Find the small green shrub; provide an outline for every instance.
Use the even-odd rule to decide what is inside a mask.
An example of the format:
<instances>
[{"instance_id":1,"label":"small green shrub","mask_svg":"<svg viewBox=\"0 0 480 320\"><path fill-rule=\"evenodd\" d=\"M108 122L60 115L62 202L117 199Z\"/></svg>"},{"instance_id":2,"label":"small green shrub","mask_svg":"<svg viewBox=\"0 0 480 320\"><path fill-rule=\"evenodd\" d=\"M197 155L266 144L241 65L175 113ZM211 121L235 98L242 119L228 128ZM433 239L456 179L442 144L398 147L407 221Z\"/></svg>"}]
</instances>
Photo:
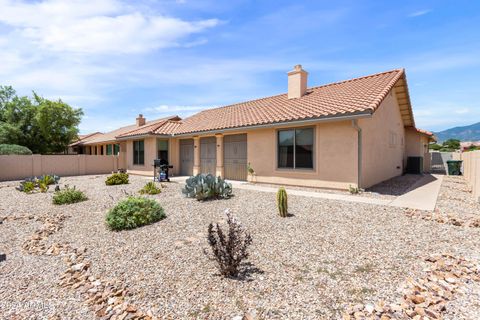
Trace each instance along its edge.
<instances>
[{"instance_id":1,"label":"small green shrub","mask_svg":"<svg viewBox=\"0 0 480 320\"><path fill-rule=\"evenodd\" d=\"M185 194L188 197L195 198L198 200L216 199L223 198L229 198L232 193L232 185L220 177L215 177L210 174L198 174L195 176L193 176L187 179L185 186L181 193Z\"/></svg>"},{"instance_id":2,"label":"small green shrub","mask_svg":"<svg viewBox=\"0 0 480 320\"><path fill-rule=\"evenodd\" d=\"M22 192L28 193L32 193L38 189L40 192L44 193L48 191L50 185L54 184L58 184L60 177L55 175L44 175L39 178L35 177L28 178L20 182L20 185L16 189Z\"/></svg>"},{"instance_id":3,"label":"small green shrub","mask_svg":"<svg viewBox=\"0 0 480 320\"><path fill-rule=\"evenodd\" d=\"M38 178L38 180L39 183L44 183L45 185L49 185L58 184L60 177L55 175L44 175Z\"/></svg>"},{"instance_id":4,"label":"small green shrub","mask_svg":"<svg viewBox=\"0 0 480 320\"><path fill-rule=\"evenodd\" d=\"M154 182L150 181L140 190L139 191L140 194L146 194L153 195L161 193L161 188L157 187L157 186Z\"/></svg>"},{"instance_id":5,"label":"small green shrub","mask_svg":"<svg viewBox=\"0 0 480 320\"><path fill-rule=\"evenodd\" d=\"M115 173L106 178L105 185L115 185L128 184L129 182L129 175L126 173Z\"/></svg>"},{"instance_id":6,"label":"small green shrub","mask_svg":"<svg viewBox=\"0 0 480 320\"><path fill-rule=\"evenodd\" d=\"M349 192L352 194L359 194L362 190L359 188L355 186L349 185Z\"/></svg>"},{"instance_id":7,"label":"small green shrub","mask_svg":"<svg viewBox=\"0 0 480 320\"><path fill-rule=\"evenodd\" d=\"M278 190L276 198L277 198L277 206L279 211L279 215L282 217L287 217L288 213L288 198L287 193L284 187L280 187Z\"/></svg>"},{"instance_id":8,"label":"small green shrub","mask_svg":"<svg viewBox=\"0 0 480 320\"><path fill-rule=\"evenodd\" d=\"M142 197L137 197L131 196L121 201L107 213L106 222L109 228L116 231L123 230L132 229L164 219L166 216L163 209L155 200Z\"/></svg>"},{"instance_id":9,"label":"small green shrub","mask_svg":"<svg viewBox=\"0 0 480 320\"><path fill-rule=\"evenodd\" d=\"M32 193L34 190L36 185L35 184L33 181L25 181L23 182L22 182L19 188L23 190L19 190L24 192L27 193Z\"/></svg>"},{"instance_id":10,"label":"small green shrub","mask_svg":"<svg viewBox=\"0 0 480 320\"><path fill-rule=\"evenodd\" d=\"M55 192L55 193L53 197L53 204L59 205L76 203L79 202L83 201L88 200L87 196L81 191L80 190L76 190L75 185L72 189L67 185L66 184L65 189Z\"/></svg>"},{"instance_id":11,"label":"small green shrub","mask_svg":"<svg viewBox=\"0 0 480 320\"><path fill-rule=\"evenodd\" d=\"M32 155L32 151L26 147L14 144L0 144L0 155Z\"/></svg>"}]
</instances>

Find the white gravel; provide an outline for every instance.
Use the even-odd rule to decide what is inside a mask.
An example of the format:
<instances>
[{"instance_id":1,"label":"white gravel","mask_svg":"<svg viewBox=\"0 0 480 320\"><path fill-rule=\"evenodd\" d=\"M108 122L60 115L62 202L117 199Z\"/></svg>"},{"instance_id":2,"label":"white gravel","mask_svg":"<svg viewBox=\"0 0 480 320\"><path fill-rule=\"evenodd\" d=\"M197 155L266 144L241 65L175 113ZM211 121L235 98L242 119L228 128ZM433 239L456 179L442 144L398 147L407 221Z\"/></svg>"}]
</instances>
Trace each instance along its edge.
<instances>
[{"instance_id":1,"label":"white gravel","mask_svg":"<svg viewBox=\"0 0 480 320\"><path fill-rule=\"evenodd\" d=\"M326 319L337 318L345 307L356 303L387 298L396 294L399 286L409 276L414 277L421 273L424 266L422 258L434 253L448 253L476 258L480 244L480 229L461 227L406 217L402 209L295 196L289 196L290 218L279 218L275 205L275 194L234 189L234 197L228 200L200 202L182 197L180 184L170 183L160 195L154 196L165 209L168 218L152 225L125 232L111 232L105 228L104 219L107 210L128 193L134 193L144 185L145 178L131 176L131 184L122 186L104 186L105 175L62 178L61 183L76 186L87 193L89 201L66 206L51 206L52 193L27 195L13 189L14 182L0 184L0 216L23 215L53 212L63 212L68 216L62 229L50 236L49 242L67 242L73 247L86 247L93 274L108 279L119 279L129 286L131 303L144 310L151 310L157 316L174 319L229 319L249 311L264 319ZM74 291L60 288L57 284L65 268L60 256L32 256L21 250L22 243L39 225L33 220L22 219L0 223L0 253L7 253L7 261L0 263L0 301L8 301L0 305L0 314L12 313L11 304L32 301L48 302L53 306L55 314L65 319L90 319L95 315L83 305ZM249 271L242 280L225 279L219 276L213 263L204 255L203 250L208 248L206 234L208 223L222 220L225 208L229 208L253 235ZM44 318L52 313L47 310L33 310L27 305L19 309L21 315Z\"/></svg>"}]
</instances>

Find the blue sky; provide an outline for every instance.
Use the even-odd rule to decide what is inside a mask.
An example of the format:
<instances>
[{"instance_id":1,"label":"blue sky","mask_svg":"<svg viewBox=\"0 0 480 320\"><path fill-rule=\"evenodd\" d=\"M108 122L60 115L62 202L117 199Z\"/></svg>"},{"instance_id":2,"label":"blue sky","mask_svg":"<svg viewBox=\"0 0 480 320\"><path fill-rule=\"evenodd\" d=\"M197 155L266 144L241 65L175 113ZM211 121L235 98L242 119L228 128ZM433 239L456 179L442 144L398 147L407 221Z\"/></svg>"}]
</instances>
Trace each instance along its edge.
<instances>
[{"instance_id":1,"label":"blue sky","mask_svg":"<svg viewBox=\"0 0 480 320\"><path fill-rule=\"evenodd\" d=\"M202 109L285 92L287 83L286 73L296 64L302 64L309 73L309 85L312 86L402 67L406 69L417 126L434 131L480 121L479 83L480 65L480 1L325 1L217 1L201 0L155 1L151 0L126 2L114 0L80 1L0 1L0 84L14 86L20 94L29 94L33 90L48 98L61 98L73 106L82 107L85 115L80 127L82 133L93 131L107 131L133 122L136 115L141 112L149 119L175 114L185 117Z\"/></svg>"}]
</instances>

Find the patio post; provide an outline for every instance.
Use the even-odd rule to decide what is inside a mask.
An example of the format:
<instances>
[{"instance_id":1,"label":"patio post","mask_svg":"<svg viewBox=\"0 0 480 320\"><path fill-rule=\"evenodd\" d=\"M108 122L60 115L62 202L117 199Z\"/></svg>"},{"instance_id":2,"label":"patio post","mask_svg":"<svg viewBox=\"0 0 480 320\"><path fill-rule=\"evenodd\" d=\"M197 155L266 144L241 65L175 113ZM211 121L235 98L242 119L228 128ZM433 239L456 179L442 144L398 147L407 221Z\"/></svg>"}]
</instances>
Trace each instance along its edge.
<instances>
[{"instance_id":1,"label":"patio post","mask_svg":"<svg viewBox=\"0 0 480 320\"><path fill-rule=\"evenodd\" d=\"M223 138L223 134L217 134L216 136L215 134L216 140L216 176L220 176L223 177L224 175L224 154L223 156L224 151Z\"/></svg>"},{"instance_id":2,"label":"patio post","mask_svg":"<svg viewBox=\"0 0 480 320\"><path fill-rule=\"evenodd\" d=\"M194 143L194 158L193 171L193 175L195 175L199 174L201 169L200 166L200 137L196 136L193 137Z\"/></svg>"}]
</instances>

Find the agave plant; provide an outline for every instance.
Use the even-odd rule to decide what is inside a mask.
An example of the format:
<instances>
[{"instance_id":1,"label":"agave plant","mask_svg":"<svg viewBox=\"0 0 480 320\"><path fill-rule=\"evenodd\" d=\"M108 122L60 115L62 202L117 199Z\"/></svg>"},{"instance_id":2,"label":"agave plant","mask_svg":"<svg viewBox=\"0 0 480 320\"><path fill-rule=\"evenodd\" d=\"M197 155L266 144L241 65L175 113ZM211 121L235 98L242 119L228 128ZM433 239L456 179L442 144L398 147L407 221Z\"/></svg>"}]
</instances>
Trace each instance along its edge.
<instances>
[{"instance_id":1,"label":"agave plant","mask_svg":"<svg viewBox=\"0 0 480 320\"><path fill-rule=\"evenodd\" d=\"M186 183L182 193L191 198L195 198L198 200L216 199L223 198L229 198L232 193L232 185L220 177L216 177L210 174L197 174L196 176L192 176L186 180Z\"/></svg>"}]
</instances>

